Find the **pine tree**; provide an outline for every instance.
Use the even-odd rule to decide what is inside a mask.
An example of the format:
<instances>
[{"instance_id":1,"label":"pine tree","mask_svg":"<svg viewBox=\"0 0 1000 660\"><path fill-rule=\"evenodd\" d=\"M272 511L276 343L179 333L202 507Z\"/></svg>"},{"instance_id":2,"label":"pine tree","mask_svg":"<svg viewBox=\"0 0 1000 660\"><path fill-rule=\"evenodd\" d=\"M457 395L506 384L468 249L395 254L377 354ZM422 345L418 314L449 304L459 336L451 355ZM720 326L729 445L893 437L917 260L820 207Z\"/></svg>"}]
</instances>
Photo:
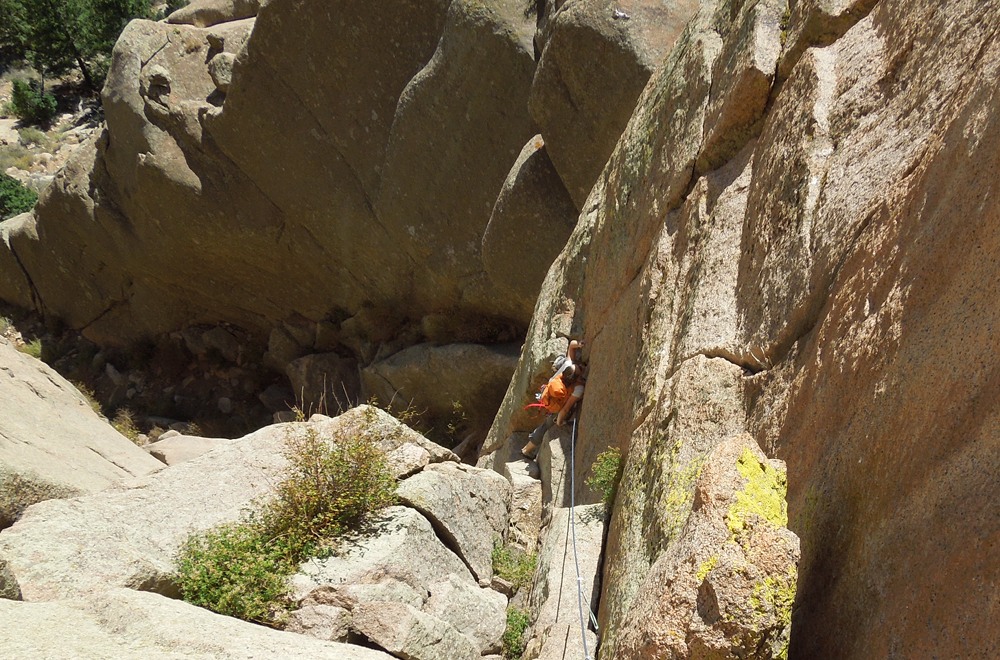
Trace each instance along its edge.
<instances>
[{"instance_id":1,"label":"pine tree","mask_svg":"<svg viewBox=\"0 0 1000 660\"><path fill-rule=\"evenodd\" d=\"M130 19L150 16L149 0L0 0L0 48L24 57L44 78L62 75L74 67L79 69L88 87L96 92L102 82L113 45Z\"/></svg>"}]
</instances>

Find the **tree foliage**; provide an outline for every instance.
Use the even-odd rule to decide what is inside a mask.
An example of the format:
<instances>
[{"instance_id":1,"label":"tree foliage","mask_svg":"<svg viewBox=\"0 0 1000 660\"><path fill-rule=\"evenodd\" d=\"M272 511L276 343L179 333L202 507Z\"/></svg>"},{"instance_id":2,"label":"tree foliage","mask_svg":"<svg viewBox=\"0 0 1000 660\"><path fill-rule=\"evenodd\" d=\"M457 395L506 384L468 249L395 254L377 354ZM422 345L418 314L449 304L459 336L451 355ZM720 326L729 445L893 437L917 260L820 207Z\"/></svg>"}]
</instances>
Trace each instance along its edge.
<instances>
[{"instance_id":1,"label":"tree foliage","mask_svg":"<svg viewBox=\"0 0 1000 660\"><path fill-rule=\"evenodd\" d=\"M0 172L0 221L32 209L37 199L37 193L25 187L15 179Z\"/></svg>"},{"instance_id":2,"label":"tree foliage","mask_svg":"<svg viewBox=\"0 0 1000 660\"><path fill-rule=\"evenodd\" d=\"M0 0L0 48L8 53L23 57L44 77L59 76L76 67L80 70L87 85L95 92L103 80L113 45L130 19L150 16L149 0Z\"/></svg>"},{"instance_id":3,"label":"tree foliage","mask_svg":"<svg viewBox=\"0 0 1000 660\"><path fill-rule=\"evenodd\" d=\"M57 102L54 95L42 92L40 83L31 83L21 80L14 80L12 84L12 93L10 108L13 114L27 124L43 125L49 123L54 117L57 111Z\"/></svg>"}]
</instances>

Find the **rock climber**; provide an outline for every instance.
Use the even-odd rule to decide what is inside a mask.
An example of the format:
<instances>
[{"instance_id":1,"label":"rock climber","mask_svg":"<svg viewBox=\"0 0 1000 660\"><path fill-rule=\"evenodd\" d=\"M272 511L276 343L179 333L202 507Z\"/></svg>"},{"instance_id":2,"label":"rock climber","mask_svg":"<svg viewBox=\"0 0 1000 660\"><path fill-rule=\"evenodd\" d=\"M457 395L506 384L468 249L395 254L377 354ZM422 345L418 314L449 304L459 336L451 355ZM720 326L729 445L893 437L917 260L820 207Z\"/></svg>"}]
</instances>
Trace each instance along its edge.
<instances>
[{"instance_id":1,"label":"rock climber","mask_svg":"<svg viewBox=\"0 0 1000 660\"><path fill-rule=\"evenodd\" d=\"M580 364L583 343L573 339L569 344L565 358L557 368L556 372L544 386L539 396L539 403L532 405L544 409L547 414L541 424L529 434L529 441L521 450L522 455L529 459L534 459L538 449L547 432L553 425L562 426L572 414L577 403L584 396L585 382L584 365Z\"/></svg>"}]
</instances>

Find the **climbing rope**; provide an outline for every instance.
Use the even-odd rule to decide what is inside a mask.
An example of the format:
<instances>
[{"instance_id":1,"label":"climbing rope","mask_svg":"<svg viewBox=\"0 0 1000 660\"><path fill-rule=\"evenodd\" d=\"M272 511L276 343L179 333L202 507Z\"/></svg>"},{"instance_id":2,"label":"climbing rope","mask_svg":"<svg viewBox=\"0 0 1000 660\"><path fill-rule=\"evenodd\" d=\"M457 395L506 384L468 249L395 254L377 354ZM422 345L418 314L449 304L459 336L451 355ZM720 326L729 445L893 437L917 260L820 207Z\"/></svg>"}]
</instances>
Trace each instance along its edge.
<instances>
[{"instance_id":1,"label":"climbing rope","mask_svg":"<svg viewBox=\"0 0 1000 660\"><path fill-rule=\"evenodd\" d=\"M572 419L572 427L570 457L571 486L570 490L571 498L569 515L577 586L579 620L585 660L593 660L588 647L585 621L583 611L583 603L585 599L583 595L583 578L580 571L575 530L575 447L577 435L577 419L575 415ZM596 624L596 619L588 601L588 608L589 618Z\"/></svg>"}]
</instances>

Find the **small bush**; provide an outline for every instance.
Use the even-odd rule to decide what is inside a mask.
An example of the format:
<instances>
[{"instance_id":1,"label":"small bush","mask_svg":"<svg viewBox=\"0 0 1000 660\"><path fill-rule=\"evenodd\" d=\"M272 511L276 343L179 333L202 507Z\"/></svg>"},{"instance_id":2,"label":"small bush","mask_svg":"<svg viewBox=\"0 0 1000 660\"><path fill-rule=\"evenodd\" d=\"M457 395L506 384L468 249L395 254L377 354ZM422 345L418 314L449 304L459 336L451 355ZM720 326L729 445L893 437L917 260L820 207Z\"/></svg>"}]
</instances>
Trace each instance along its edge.
<instances>
[{"instance_id":1,"label":"small bush","mask_svg":"<svg viewBox=\"0 0 1000 660\"><path fill-rule=\"evenodd\" d=\"M510 607L507 611L507 622L505 631L502 638L502 654L505 659L514 660L521 658L525 650L524 633L530 624L528 611L515 607Z\"/></svg>"},{"instance_id":2,"label":"small bush","mask_svg":"<svg viewBox=\"0 0 1000 660\"><path fill-rule=\"evenodd\" d=\"M57 103L55 98L51 93L42 93L41 84L33 81L29 83L23 80L13 80L12 87L11 108L15 116L27 123L39 125L48 124L55 116L57 109Z\"/></svg>"},{"instance_id":3,"label":"small bush","mask_svg":"<svg viewBox=\"0 0 1000 660\"><path fill-rule=\"evenodd\" d=\"M0 335L4 334L12 326L12 322L6 317L0 316Z\"/></svg>"},{"instance_id":4,"label":"small bush","mask_svg":"<svg viewBox=\"0 0 1000 660\"><path fill-rule=\"evenodd\" d=\"M35 161L36 157L33 152L19 144L4 147L0 147L0 173L3 173L12 166L22 170L28 170Z\"/></svg>"},{"instance_id":5,"label":"small bush","mask_svg":"<svg viewBox=\"0 0 1000 660\"><path fill-rule=\"evenodd\" d=\"M93 411L100 416L103 416L101 405L97 400L94 391L82 382L75 381L71 381L81 395Z\"/></svg>"},{"instance_id":6,"label":"small bush","mask_svg":"<svg viewBox=\"0 0 1000 660\"><path fill-rule=\"evenodd\" d=\"M511 545L504 545L498 539L494 545L491 556L494 572L500 577L512 583L517 590L531 583L537 560L537 554L527 552Z\"/></svg>"},{"instance_id":7,"label":"small bush","mask_svg":"<svg viewBox=\"0 0 1000 660\"><path fill-rule=\"evenodd\" d=\"M18 129L19 142L26 147L33 144L34 145L45 147L49 146L49 140L44 132L37 128L31 127Z\"/></svg>"},{"instance_id":8,"label":"small bush","mask_svg":"<svg viewBox=\"0 0 1000 660\"><path fill-rule=\"evenodd\" d=\"M181 549L178 569L183 599L191 603L225 615L269 625L280 619L283 601L286 593L286 578L295 568L269 544L267 530L258 523L242 523L222 527L190 538Z\"/></svg>"},{"instance_id":9,"label":"small bush","mask_svg":"<svg viewBox=\"0 0 1000 660\"><path fill-rule=\"evenodd\" d=\"M134 443L138 444L140 432L135 420L134 415L128 408L119 408L116 412L111 424L117 431Z\"/></svg>"},{"instance_id":10,"label":"small bush","mask_svg":"<svg viewBox=\"0 0 1000 660\"><path fill-rule=\"evenodd\" d=\"M265 516L273 532L299 539L304 547L324 539L335 538L350 529L356 529L374 512L394 502L396 482L389 469L383 453L366 433L350 436L343 434L330 444L310 428L302 436L290 435L287 440L285 454L289 462L285 478L276 488L275 498L265 510Z\"/></svg>"},{"instance_id":11,"label":"small bush","mask_svg":"<svg viewBox=\"0 0 1000 660\"><path fill-rule=\"evenodd\" d=\"M614 501L618 482L620 478L621 462L620 449L612 447L599 454L591 468L591 476L586 479L586 484L592 489L602 495L602 502L609 507Z\"/></svg>"},{"instance_id":12,"label":"small bush","mask_svg":"<svg viewBox=\"0 0 1000 660\"><path fill-rule=\"evenodd\" d=\"M272 499L259 506L259 511L242 522L194 537L182 547L178 561L178 585L185 600L217 612L260 623L278 625L284 611L285 581L302 561L329 551L344 532L358 528L376 512L394 502L396 484L384 455L366 429L355 435L341 433L330 441L320 438L314 429L309 429L302 435L287 435L285 451L288 465Z\"/></svg>"},{"instance_id":13,"label":"small bush","mask_svg":"<svg viewBox=\"0 0 1000 660\"><path fill-rule=\"evenodd\" d=\"M0 221L27 211L33 207L37 200L37 193L27 188L15 179L0 172Z\"/></svg>"},{"instance_id":14,"label":"small bush","mask_svg":"<svg viewBox=\"0 0 1000 660\"><path fill-rule=\"evenodd\" d=\"M37 359L41 359L43 348L41 339L36 338L18 347L19 351Z\"/></svg>"}]
</instances>

